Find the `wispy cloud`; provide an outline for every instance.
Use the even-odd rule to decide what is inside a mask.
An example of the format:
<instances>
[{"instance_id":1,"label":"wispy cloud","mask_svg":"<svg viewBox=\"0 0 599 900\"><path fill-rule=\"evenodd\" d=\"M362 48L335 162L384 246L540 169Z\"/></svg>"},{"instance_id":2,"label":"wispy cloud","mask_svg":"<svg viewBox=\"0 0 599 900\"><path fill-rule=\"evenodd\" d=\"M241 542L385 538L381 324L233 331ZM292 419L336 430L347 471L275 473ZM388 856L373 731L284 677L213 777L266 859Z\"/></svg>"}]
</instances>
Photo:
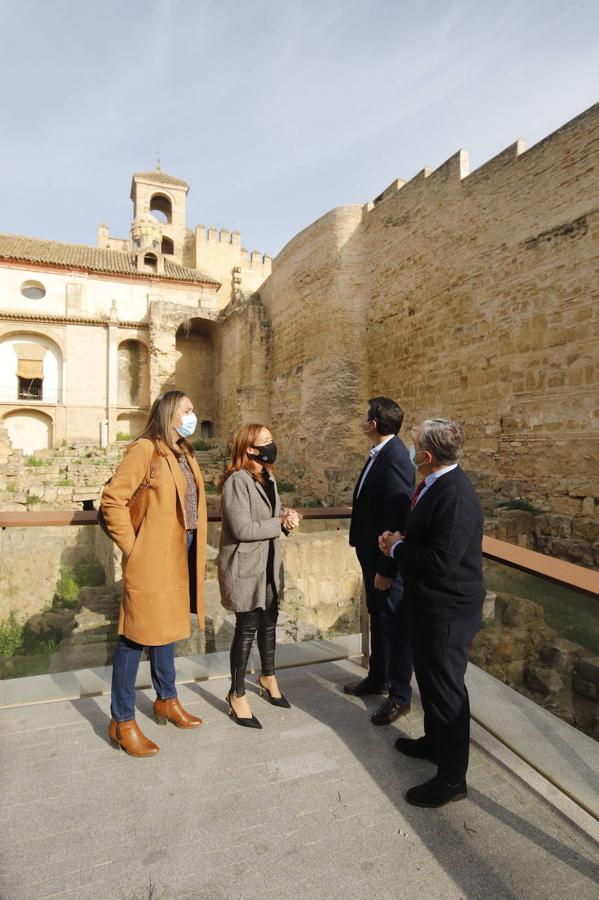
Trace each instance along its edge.
<instances>
[{"instance_id":1,"label":"wispy cloud","mask_svg":"<svg viewBox=\"0 0 599 900\"><path fill-rule=\"evenodd\" d=\"M593 0L531 0L527 3L427 2L416 4L393 0L244 0L153 0L141 6L109 0L102 5L1 0L0 55L4 88L0 97L2 197L0 228L72 240L93 240L93 226L105 217L125 232L129 221L128 179L134 170L152 166L159 146L164 167L191 182L190 216L247 231L253 243L273 252L328 206L366 200L394 177L409 177L426 163L437 164L464 144L478 163L521 135L530 144L596 100L599 66L594 38L599 20L599 9Z\"/></svg>"}]
</instances>

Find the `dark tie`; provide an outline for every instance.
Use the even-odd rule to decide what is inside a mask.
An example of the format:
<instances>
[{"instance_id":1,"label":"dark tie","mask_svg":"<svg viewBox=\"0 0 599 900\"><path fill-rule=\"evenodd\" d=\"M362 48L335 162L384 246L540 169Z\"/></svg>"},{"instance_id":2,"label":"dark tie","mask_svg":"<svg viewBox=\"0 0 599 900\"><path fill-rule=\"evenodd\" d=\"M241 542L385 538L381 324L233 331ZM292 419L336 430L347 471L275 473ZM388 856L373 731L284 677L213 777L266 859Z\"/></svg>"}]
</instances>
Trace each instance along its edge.
<instances>
[{"instance_id":1,"label":"dark tie","mask_svg":"<svg viewBox=\"0 0 599 900\"><path fill-rule=\"evenodd\" d=\"M411 502L410 511L414 509L419 495L426 485L424 478L417 487L413 495Z\"/></svg>"}]
</instances>

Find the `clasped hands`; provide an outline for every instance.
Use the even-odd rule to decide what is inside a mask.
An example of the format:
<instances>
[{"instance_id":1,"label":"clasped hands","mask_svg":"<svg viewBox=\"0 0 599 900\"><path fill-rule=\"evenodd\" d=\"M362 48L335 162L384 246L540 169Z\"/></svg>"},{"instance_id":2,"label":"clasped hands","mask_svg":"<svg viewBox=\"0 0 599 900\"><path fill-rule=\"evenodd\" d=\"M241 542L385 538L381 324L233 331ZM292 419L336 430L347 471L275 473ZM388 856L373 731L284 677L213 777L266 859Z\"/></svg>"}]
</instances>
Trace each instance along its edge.
<instances>
[{"instance_id":1,"label":"clasped hands","mask_svg":"<svg viewBox=\"0 0 599 900\"><path fill-rule=\"evenodd\" d=\"M289 532L293 530L299 526L301 520L301 516L295 509L284 507L283 506L281 516L281 524L284 529Z\"/></svg>"},{"instance_id":2,"label":"clasped hands","mask_svg":"<svg viewBox=\"0 0 599 900\"><path fill-rule=\"evenodd\" d=\"M400 531L395 532L385 531L378 539L379 548L386 556L390 556L393 545L399 541L403 540L404 536Z\"/></svg>"}]
</instances>

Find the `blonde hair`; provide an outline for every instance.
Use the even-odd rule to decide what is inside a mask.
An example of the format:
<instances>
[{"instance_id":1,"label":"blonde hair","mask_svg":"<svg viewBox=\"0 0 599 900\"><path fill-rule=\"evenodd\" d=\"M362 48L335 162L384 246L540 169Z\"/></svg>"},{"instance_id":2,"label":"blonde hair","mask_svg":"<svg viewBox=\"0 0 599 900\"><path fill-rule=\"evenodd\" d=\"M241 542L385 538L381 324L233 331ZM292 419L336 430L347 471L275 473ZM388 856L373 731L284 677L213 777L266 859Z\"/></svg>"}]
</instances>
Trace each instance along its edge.
<instances>
[{"instance_id":1,"label":"blonde hair","mask_svg":"<svg viewBox=\"0 0 599 900\"><path fill-rule=\"evenodd\" d=\"M254 447L261 431L266 428L270 433L270 427L264 424L253 423L242 426L236 434L233 444L231 462L225 469L220 478L217 490L222 491L223 486L228 477L234 472L243 469L247 470L253 478L263 484L264 479L261 473L254 473L251 469L251 458L247 452L249 448ZM271 475L275 467L270 464L264 464L264 466Z\"/></svg>"},{"instance_id":2,"label":"blonde hair","mask_svg":"<svg viewBox=\"0 0 599 900\"><path fill-rule=\"evenodd\" d=\"M181 438L177 443L177 447L173 445L172 436L172 428L178 405L181 399L188 396L184 391L172 390L163 393L156 398L152 404L144 430L138 438L146 438L155 443L158 439L165 443L174 453L179 454L183 446L192 455L194 450L185 438Z\"/></svg>"}]
</instances>

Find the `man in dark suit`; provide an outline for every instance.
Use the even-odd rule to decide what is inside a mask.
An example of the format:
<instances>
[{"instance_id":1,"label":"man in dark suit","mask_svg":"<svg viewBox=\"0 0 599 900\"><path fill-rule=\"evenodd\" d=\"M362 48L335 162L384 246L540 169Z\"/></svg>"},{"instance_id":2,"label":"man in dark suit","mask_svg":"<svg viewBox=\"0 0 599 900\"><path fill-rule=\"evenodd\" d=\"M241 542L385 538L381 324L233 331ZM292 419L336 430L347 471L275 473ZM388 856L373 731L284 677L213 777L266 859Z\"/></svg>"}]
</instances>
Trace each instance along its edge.
<instances>
[{"instance_id":1,"label":"man in dark suit","mask_svg":"<svg viewBox=\"0 0 599 900\"><path fill-rule=\"evenodd\" d=\"M349 541L356 551L363 573L367 606L370 618L371 649L368 675L361 681L345 685L344 692L358 696L388 692L388 697L370 719L376 725L387 725L410 710L412 659L405 605L402 601L403 585L397 573L397 563L379 550L378 539L383 530L404 530L416 476L405 445L397 436L403 420L403 412L395 401L382 396L370 399L363 430L373 445L354 491Z\"/></svg>"},{"instance_id":2,"label":"man in dark suit","mask_svg":"<svg viewBox=\"0 0 599 900\"><path fill-rule=\"evenodd\" d=\"M482 567L483 514L478 497L469 479L457 463L464 441L462 427L446 419L425 420L414 432L414 463L424 477L415 493L405 532L381 535L380 548L399 560L409 610L415 671L424 711L424 736L416 740L401 738L396 741L395 748L408 756L427 759L438 765L435 778L409 790L406 795L408 802L416 806L435 807L467 797L466 776L469 751L470 716L468 694L464 681L470 644L480 626L483 600L485 595Z\"/></svg>"}]
</instances>

